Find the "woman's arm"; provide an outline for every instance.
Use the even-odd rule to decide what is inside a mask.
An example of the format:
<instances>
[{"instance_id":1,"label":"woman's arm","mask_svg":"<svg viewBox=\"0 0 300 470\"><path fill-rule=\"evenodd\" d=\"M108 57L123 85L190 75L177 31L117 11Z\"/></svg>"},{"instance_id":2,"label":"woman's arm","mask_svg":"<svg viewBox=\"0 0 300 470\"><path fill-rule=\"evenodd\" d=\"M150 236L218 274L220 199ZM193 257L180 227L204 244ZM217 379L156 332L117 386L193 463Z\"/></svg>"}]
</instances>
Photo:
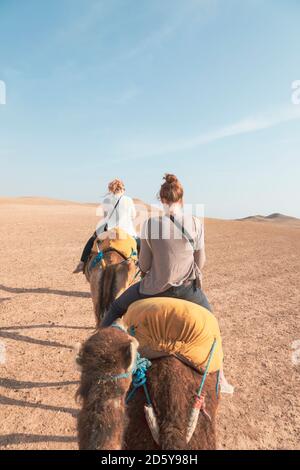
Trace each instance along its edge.
<instances>
[{"instance_id":1,"label":"woman's arm","mask_svg":"<svg viewBox=\"0 0 300 470\"><path fill-rule=\"evenodd\" d=\"M139 266L141 270L143 273L147 273L150 269L152 264L152 251L149 245L148 236L148 219L144 224L141 233L141 247L139 257Z\"/></svg>"},{"instance_id":2,"label":"woman's arm","mask_svg":"<svg viewBox=\"0 0 300 470\"><path fill-rule=\"evenodd\" d=\"M195 251L194 253L194 257L196 265L197 265L200 270L200 272L203 268L205 264L206 260L206 255L204 247L203 249Z\"/></svg>"},{"instance_id":3,"label":"woman's arm","mask_svg":"<svg viewBox=\"0 0 300 470\"><path fill-rule=\"evenodd\" d=\"M111 211L111 210L113 206L111 201L110 198L106 197L103 201L102 205L103 209L103 214L105 219Z\"/></svg>"},{"instance_id":4,"label":"woman's arm","mask_svg":"<svg viewBox=\"0 0 300 470\"><path fill-rule=\"evenodd\" d=\"M205 264L206 260L205 246L204 235L204 226L199 219L195 219L197 235L196 237L195 246L194 256L195 262L199 269L202 270Z\"/></svg>"},{"instance_id":5,"label":"woman's arm","mask_svg":"<svg viewBox=\"0 0 300 470\"><path fill-rule=\"evenodd\" d=\"M134 221L137 215L135 205L133 200L131 198L131 217L133 221Z\"/></svg>"}]
</instances>

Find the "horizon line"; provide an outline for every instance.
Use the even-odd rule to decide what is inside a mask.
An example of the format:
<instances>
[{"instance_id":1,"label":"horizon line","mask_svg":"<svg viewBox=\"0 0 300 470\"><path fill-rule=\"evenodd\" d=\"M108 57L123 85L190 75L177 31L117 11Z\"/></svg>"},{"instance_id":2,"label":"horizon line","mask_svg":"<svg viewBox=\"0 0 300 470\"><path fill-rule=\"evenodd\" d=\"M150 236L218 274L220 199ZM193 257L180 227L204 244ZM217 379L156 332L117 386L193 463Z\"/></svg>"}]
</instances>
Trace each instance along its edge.
<instances>
[{"instance_id":1,"label":"horizon line","mask_svg":"<svg viewBox=\"0 0 300 470\"><path fill-rule=\"evenodd\" d=\"M101 203L93 201L82 201L70 199L63 199L46 196L31 196L33 195L25 196L0 196L0 205L2 200L9 200L11 204L14 200L31 199L44 201L46 200L53 203L63 203L66 205L93 206L97 207L101 205ZM273 212L267 215L258 214L248 215L242 217L228 218L218 217L204 216L204 219L212 219L228 221L241 221L249 219L262 218L268 220L275 218L286 218L298 220L300 221L299 217L288 215L278 212ZM153 203L149 203L138 197L131 198L135 201L140 201L144 205L152 207L156 207Z\"/></svg>"}]
</instances>

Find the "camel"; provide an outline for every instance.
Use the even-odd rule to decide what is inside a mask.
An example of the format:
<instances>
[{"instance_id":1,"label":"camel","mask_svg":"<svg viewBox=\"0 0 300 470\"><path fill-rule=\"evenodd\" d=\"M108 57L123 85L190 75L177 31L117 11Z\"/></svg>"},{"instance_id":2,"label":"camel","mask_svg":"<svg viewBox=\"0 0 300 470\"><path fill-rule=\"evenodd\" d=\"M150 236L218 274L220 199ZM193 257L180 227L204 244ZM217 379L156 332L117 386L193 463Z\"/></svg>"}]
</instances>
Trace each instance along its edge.
<instances>
[{"instance_id":1,"label":"camel","mask_svg":"<svg viewBox=\"0 0 300 470\"><path fill-rule=\"evenodd\" d=\"M114 299L122 294L136 278L137 270L136 262L132 259L125 259L121 254L113 250L103 253L103 259L93 267L93 262L96 263L96 255L94 253L85 267L85 276L90 285L91 292L97 328L99 328L102 318Z\"/></svg>"},{"instance_id":2,"label":"camel","mask_svg":"<svg viewBox=\"0 0 300 470\"><path fill-rule=\"evenodd\" d=\"M216 448L216 426L215 421L219 398L217 391L218 373L209 374L205 383L206 411L211 418L200 413L198 422L192 438L187 443L187 430L196 392L203 376L191 367L173 356L151 358L152 365L147 373L147 383L157 421L158 438L149 426L145 416L145 396L142 388L138 389L134 397L126 404L126 399L131 383L131 372L135 359L137 344L136 340L123 331L122 320L118 327L100 328L102 318L114 299L118 297L136 278L136 263L132 260L126 260L117 252L112 250L104 254L104 259L91 270L91 264L96 255L95 254L84 271L90 284L96 320L97 331L81 348L76 360L82 369L81 382L77 395L83 401L78 420L79 449L124 450L199 450Z\"/></svg>"},{"instance_id":3,"label":"camel","mask_svg":"<svg viewBox=\"0 0 300 470\"><path fill-rule=\"evenodd\" d=\"M206 411L211 418L200 413L198 422L191 440L187 442L188 423L196 391L202 379L202 375L175 357L160 357L151 360L152 364L147 374L147 386L156 415L159 435L156 439L145 418L145 397L143 388L138 389L134 397L125 405L131 382L131 373L135 359L137 344L136 340L117 327L111 327L103 329L99 329L81 348L77 361L82 369L81 383L77 395L82 398L83 404L78 420L79 449L118 450L193 450L216 449L216 414L219 398L217 391L217 373L209 374L205 383Z\"/></svg>"}]
</instances>

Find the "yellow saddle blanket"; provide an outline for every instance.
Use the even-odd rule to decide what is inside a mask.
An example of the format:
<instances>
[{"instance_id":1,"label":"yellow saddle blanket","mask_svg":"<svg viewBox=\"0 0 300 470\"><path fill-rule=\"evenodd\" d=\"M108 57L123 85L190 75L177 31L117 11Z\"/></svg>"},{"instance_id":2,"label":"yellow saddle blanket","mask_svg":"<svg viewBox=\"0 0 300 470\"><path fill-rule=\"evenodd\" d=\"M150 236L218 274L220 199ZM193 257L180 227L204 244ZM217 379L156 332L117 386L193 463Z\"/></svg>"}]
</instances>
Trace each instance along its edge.
<instances>
[{"instance_id":1,"label":"yellow saddle blanket","mask_svg":"<svg viewBox=\"0 0 300 470\"><path fill-rule=\"evenodd\" d=\"M135 239L129 235L121 228L117 227L99 235L95 241L93 246L92 253L95 254L99 251L105 252L110 250L114 250L118 252L125 258L130 258L137 259L137 243Z\"/></svg>"},{"instance_id":2,"label":"yellow saddle blanket","mask_svg":"<svg viewBox=\"0 0 300 470\"><path fill-rule=\"evenodd\" d=\"M209 372L215 372L221 369L223 359L222 342L218 322L215 316L206 309L193 303L178 299L162 297L142 300L133 303L129 308L123 319L127 329L134 327L134 335L139 342L140 350L149 348L156 352L162 352L176 356L188 362L197 369L202 371L206 366L211 348L215 338L217 341L216 348L209 367Z\"/></svg>"}]
</instances>

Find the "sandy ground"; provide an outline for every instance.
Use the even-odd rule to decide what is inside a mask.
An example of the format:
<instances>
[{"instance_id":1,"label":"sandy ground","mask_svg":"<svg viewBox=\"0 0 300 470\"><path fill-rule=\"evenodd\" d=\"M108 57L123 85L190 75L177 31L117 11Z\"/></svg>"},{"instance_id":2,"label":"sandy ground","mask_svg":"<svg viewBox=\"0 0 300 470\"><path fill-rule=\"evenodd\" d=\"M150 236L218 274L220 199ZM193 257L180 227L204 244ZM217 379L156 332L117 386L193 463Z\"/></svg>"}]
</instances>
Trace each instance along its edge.
<instances>
[{"instance_id":1,"label":"sandy ground","mask_svg":"<svg viewBox=\"0 0 300 470\"><path fill-rule=\"evenodd\" d=\"M1 248L0 283L0 449L76 449L76 414L78 409L74 397L79 376L73 365L72 344L85 339L93 331L94 321L88 285L83 277L70 274L77 261L83 244L94 228L96 222L95 207L38 200L0 200L0 234ZM300 369L292 359L292 343L300 339L299 307L300 303L300 228L293 224L206 220L206 238L208 261L205 270L205 289L220 323L224 342L227 376L236 387L234 397L223 397L219 414L219 447L225 449L299 449L300 423L299 401ZM300 350L297 358L300 364Z\"/></svg>"}]
</instances>

